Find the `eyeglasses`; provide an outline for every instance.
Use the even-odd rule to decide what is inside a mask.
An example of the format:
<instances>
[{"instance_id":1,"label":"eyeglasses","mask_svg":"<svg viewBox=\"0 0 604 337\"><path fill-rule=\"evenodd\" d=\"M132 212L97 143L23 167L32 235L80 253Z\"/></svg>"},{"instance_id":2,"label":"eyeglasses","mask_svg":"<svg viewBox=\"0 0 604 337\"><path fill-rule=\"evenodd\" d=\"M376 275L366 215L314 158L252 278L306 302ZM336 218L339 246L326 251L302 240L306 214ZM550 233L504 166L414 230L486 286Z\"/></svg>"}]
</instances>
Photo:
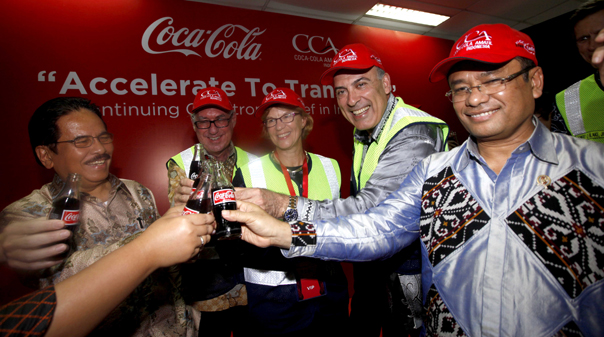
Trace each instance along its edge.
<instances>
[{"instance_id":1,"label":"eyeglasses","mask_svg":"<svg viewBox=\"0 0 604 337\"><path fill-rule=\"evenodd\" d=\"M81 136L77 137L72 140L54 142L54 144L63 143L73 143L75 147L80 148L86 148L91 146L94 142L95 137L102 144L108 144L113 142L114 135L110 133L104 133L96 137L90 136Z\"/></svg>"},{"instance_id":2,"label":"eyeglasses","mask_svg":"<svg viewBox=\"0 0 604 337\"><path fill-rule=\"evenodd\" d=\"M233 115L232 111L228 118L222 118L214 120L207 120L195 121L194 124L195 125L197 129L209 129L211 126L211 124L214 124L216 128L224 128L228 126Z\"/></svg>"},{"instance_id":3,"label":"eyeglasses","mask_svg":"<svg viewBox=\"0 0 604 337\"><path fill-rule=\"evenodd\" d=\"M276 126L278 120L282 122L283 123L290 123L294 120L295 116L301 114L298 112L294 112L283 115L279 118L271 118L264 121L263 124L268 128L270 128Z\"/></svg>"},{"instance_id":4,"label":"eyeglasses","mask_svg":"<svg viewBox=\"0 0 604 337\"><path fill-rule=\"evenodd\" d=\"M451 102L455 103L465 101L471 94L473 88L477 88L479 92L486 95L490 95L498 93L506 89L506 83L513 80L519 76L524 74L530 71L534 67L528 67L507 77L503 78L494 79L481 84L481 85L469 87L461 87L453 89L449 91L445 94Z\"/></svg>"}]
</instances>

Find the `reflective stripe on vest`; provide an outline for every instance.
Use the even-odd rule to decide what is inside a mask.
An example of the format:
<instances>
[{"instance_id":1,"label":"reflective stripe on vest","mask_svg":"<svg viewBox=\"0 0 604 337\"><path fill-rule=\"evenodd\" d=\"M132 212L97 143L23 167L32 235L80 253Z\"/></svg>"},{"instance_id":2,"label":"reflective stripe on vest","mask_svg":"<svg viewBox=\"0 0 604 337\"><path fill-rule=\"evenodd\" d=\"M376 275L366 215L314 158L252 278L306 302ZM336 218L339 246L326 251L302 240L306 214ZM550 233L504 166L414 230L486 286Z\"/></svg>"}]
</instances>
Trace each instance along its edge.
<instances>
[{"instance_id":1,"label":"reflective stripe on vest","mask_svg":"<svg viewBox=\"0 0 604 337\"><path fill-rule=\"evenodd\" d=\"M332 193L332 199L338 198L340 189L335 169L330 159L322 156L317 155L322 164Z\"/></svg>"},{"instance_id":2,"label":"reflective stripe on vest","mask_svg":"<svg viewBox=\"0 0 604 337\"><path fill-rule=\"evenodd\" d=\"M294 275L290 272L269 270L265 270L249 268L244 268L244 273L245 281L251 283L268 286L272 286L291 285L296 284L296 280Z\"/></svg>"},{"instance_id":3,"label":"reflective stripe on vest","mask_svg":"<svg viewBox=\"0 0 604 337\"><path fill-rule=\"evenodd\" d=\"M309 197L316 200L339 198L339 172L330 158L324 157L316 154L308 153L312 161L312 167L309 179ZM243 178L246 186L258 188L267 188L268 184L265 176L272 177L271 186L279 185L279 188L274 191L288 194L288 190L282 172L276 168L270 158L270 154L249 163L241 168ZM245 282L267 286L272 286L291 285L296 283L293 273L273 270L266 270L250 268L244 268ZM322 173L329 186L329 190L325 188L324 183L317 183L315 179L310 179ZM298 186L294 183L294 188L299 195ZM265 168L264 164L269 172L264 173Z\"/></svg>"},{"instance_id":4,"label":"reflective stripe on vest","mask_svg":"<svg viewBox=\"0 0 604 337\"><path fill-rule=\"evenodd\" d=\"M190 178L190 166L193 159L194 153L194 149L195 145L189 149L185 150L180 153L181 158L183 162L184 167L183 168L185 171L187 179L189 176Z\"/></svg>"},{"instance_id":5,"label":"reflective stripe on vest","mask_svg":"<svg viewBox=\"0 0 604 337\"><path fill-rule=\"evenodd\" d=\"M556 105L570 134L576 137L584 139L592 140L597 142L604 143L604 113L604 90L598 83L596 74L593 74L565 89L556 95Z\"/></svg>"},{"instance_id":6,"label":"reflective stripe on vest","mask_svg":"<svg viewBox=\"0 0 604 337\"><path fill-rule=\"evenodd\" d=\"M444 150L448 150L447 141L449 128L445 122L403 102L402 99L397 97L397 103L387 120L377 140L371 143L363 159L364 144L356 139L354 143L353 172L357 191L363 189L379 163L379 159L386 146L395 135L400 131L406 127L413 124L433 124L441 129Z\"/></svg>"},{"instance_id":7,"label":"reflective stripe on vest","mask_svg":"<svg viewBox=\"0 0 604 337\"><path fill-rule=\"evenodd\" d=\"M262 168L262 160L255 160L247 164L248 165L251 179L251 186L253 187L266 189L266 180L264 175L264 171Z\"/></svg>"},{"instance_id":8,"label":"reflective stripe on vest","mask_svg":"<svg viewBox=\"0 0 604 337\"><path fill-rule=\"evenodd\" d=\"M581 111L580 90L581 80L571 86L565 90L564 95L564 101L568 125L571 133L574 135L578 135L586 133L583 118Z\"/></svg>"}]
</instances>

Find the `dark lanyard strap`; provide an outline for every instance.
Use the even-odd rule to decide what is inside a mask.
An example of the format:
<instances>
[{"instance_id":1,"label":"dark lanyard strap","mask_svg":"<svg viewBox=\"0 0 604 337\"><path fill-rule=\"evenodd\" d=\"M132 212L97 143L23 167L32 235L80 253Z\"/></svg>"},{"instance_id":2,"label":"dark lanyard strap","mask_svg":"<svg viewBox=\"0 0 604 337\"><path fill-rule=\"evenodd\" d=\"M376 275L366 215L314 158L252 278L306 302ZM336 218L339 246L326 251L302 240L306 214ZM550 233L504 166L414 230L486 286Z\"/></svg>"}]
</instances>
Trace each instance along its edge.
<instances>
[{"instance_id":1,"label":"dark lanyard strap","mask_svg":"<svg viewBox=\"0 0 604 337\"><path fill-rule=\"evenodd\" d=\"M291 196L296 196L295 190L294 190L290 175L287 169L281 162L278 156L277 152L274 152L275 157L279 162L280 166L288 187ZM308 168L307 157L305 154L304 158L303 169L303 191L302 196L308 199Z\"/></svg>"}]
</instances>

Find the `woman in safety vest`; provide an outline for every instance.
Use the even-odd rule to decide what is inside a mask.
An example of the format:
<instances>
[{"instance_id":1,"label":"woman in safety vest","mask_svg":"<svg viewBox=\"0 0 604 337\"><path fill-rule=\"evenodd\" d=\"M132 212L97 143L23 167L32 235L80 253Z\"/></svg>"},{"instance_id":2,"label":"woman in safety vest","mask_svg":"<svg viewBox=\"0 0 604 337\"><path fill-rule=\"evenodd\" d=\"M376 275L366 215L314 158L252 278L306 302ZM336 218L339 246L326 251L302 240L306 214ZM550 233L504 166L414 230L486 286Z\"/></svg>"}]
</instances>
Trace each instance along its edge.
<instances>
[{"instance_id":1,"label":"woman in safety vest","mask_svg":"<svg viewBox=\"0 0 604 337\"><path fill-rule=\"evenodd\" d=\"M339 262L302 258L286 259L277 248L253 248L247 255L244 270L251 321L249 330L258 335L283 336L330 336L341 335L348 325L348 301L347 280ZM304 218L302 214L298 217L296 206L298 195L314 200L319 200L339 198L341 179L339 166L336 160L304 151L303 142L312 129L313 119L307 112L303 100L292 90L285 88L277 88L265 97L256 112L261 115L263 126L263 136L270 139L275 147L274 151L239 168L235 174L233 181L234 186L264 188L277 192L290 195L290 204L283 217L285 221L295 221Z\"/></svg>"}]
</instances>

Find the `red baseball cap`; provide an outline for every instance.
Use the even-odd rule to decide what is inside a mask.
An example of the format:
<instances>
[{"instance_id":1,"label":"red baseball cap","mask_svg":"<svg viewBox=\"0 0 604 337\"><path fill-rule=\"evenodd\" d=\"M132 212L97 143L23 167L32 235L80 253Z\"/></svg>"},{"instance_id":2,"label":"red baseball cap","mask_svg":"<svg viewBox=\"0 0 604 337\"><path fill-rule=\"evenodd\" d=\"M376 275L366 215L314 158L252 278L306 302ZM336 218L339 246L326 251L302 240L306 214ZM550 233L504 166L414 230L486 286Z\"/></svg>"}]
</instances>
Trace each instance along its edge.
<instances>
[{"instance_id":1,"label":"red baseball cap","mask_svg":"<svg viewBox=\"0 0 604 337\"><path fill-rule=\"evenodd\" d=\"M377 53L363 44L359 43L344 46L333 58L329 69L322 74L320 81L322 85L328 85L333 83L333 78L336 72L342 69L351 69L368 70L374 66L384 69L381 59Z\"/></svg>"},{"instance_id":2,"label":"red baseball cap","mask_svg":"<svg viewBox=\"0 0 604 337\"><path fill-rule=\"evenodd\" d=\"M229 111L234 110L230 102L229 102L227 94L222 90L214 87L210 87L198 91L193 103L192 114L203 108L209 106L215 106L224 110Z\"/></svg>"},{"instance_id":3,"label":"red baseball cap","mask_svg":"<svg viewBox=\"0 0 604 337\"><path fill-rule=\"evenodd\" d=\"M431 82L436 82L446 78L451 67L461 61L467 60L485 63L502 63L507 62L518 56L529 59L538 64L536 59L534 43L529 36L504 24L482 24L471 29L467 32L456 42L451 50L449 57L438 63L432 70L429 77Z\"/></svg>"},{"instance_id":4,"label":"red baseball cap","mask_svg":"<svg viewBox=\"0 0 604 337\"><path fill-rule=\"evenodd\" d=\"M262 114L269 106L277 104L284 104L292 106L299 107L305 110L307 109L301 97L292 90L287 88L276 88L266 96L263 100L261 105L257 108L256 112Z\"/></svg>"}]
</instances>

